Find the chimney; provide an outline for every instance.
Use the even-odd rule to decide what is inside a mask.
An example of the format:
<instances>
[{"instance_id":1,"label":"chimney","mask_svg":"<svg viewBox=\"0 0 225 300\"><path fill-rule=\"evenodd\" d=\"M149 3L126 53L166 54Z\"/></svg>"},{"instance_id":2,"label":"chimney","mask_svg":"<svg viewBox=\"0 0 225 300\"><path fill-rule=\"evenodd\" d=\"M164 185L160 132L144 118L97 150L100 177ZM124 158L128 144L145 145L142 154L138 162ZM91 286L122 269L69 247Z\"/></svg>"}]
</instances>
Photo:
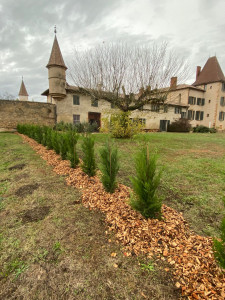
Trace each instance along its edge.
<instances>
[{"instance_id":1,"label":"chimney","mask_svg":"<svg viewBox=\"0 0 225 300\"><path fill-rule=\"evenodd\" d=\"M176 89L177 83L177 77L173 77L171 78L170 87L172 89Z\"/></svg>"},{"instance_id":2,"label":"chimney","mask_svg":"<svg viewBox=\"0 0 225 300\"><path fill-rule=\"evenodd\" d=\"M200 74L201 70L201 66L197 66L196 73L196 81L197 79Z\"/></svg>"}]
</instances>

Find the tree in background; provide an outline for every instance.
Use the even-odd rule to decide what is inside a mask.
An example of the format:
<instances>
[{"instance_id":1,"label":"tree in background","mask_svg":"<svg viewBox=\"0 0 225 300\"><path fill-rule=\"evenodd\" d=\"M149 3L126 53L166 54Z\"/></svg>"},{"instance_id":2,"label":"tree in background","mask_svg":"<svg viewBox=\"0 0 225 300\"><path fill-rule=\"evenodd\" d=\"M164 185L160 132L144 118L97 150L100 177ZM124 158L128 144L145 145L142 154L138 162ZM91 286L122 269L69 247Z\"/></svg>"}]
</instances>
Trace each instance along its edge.
<instances>
[{"instance_id":1,"label":"tree in background","mask_svg":"<svg viewBox=\"0 0 225 300\"><path fill-rule=\"evenodd\" d=\"M171 77L176 76L181 81L187 78L188 69L184 59L180 59L174 51L168 49L167 43L163 43L159 46L155 45L151 46L141 46L119 43L113 44L104 44L83 52L75 51L73 60L70 67L70 76L74 84L77 86L80 93L86 95L90 96L93 100L102 99L107 101L124 112L131 111L141 108L145 105L151 103L163 103L170 89L165 87L169 85Z\"/></svg>"},{"instance_id":2,"label":"tree in background","mask_svg":"<svg viewBox=\"0 0 225 300\"><path fill-rule=\"evenodd\" d=\"M16 100L16 96L15 98L12 94L10 94L7 92L2 92L4 93L0 93L0 100Z\"/></svg>"}]
</instances>

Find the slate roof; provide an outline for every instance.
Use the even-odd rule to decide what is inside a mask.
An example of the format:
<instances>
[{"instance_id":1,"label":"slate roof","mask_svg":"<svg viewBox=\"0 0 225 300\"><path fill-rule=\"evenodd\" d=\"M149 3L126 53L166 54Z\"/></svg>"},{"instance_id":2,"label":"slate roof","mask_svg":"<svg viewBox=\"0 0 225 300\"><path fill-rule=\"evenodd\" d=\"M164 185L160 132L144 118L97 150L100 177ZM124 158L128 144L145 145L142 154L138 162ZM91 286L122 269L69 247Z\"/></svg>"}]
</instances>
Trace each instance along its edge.
<instances>
[{"instance_id":1,"label":"slate roof","mask_svg":"<svg viewBox=\"0 0 225 300\"><path fill-rule=\"evenodd\" d=\"M23 80L22 80L20 89L19 94L19 96L30 96L28 94Z\"/></svg>"},{"instance_id":2,"label":"slate roof","mask_svg":"<svg viewBox=\"0 0 225 300\"><path fill-rule=\"evenodd\" d=\"M46 67L49 68L51 66L59 66L64 68L67 69L67 68L64 62L59 45L57 39L56 35L55 37L52 48L51 54L49 60L49 61Z\"/></svg>"},{"instance_id":3,"label":"slate roof","mask_svg":"<svg viewBox=\"0 0 225 300\"><path fill-rule=\"evenodd\" d=\"M225 82L225 78L216 56L209 58L206 63L196 80L193 84L193 86L202 85L215 82Z\"/></svg>"}]
</instances>

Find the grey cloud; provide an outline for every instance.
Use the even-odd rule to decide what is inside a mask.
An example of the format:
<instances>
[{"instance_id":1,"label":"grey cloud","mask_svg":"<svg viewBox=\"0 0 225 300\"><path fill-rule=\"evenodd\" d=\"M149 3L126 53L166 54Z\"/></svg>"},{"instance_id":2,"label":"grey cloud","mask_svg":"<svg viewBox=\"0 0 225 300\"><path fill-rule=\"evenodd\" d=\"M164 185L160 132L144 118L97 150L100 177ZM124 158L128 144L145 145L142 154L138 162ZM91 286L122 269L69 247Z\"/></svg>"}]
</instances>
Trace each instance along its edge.
<instances>
[{"instance_id":1,"label":"grey cloud","mask_svg":"<svg viewBox=\"0 0 225 300\"><path fill-rule=\"evenodd\" d=\"M156 42L167 41L176 48L178 54L185 57L191 57L191 65L194 75L196 64L204 64L209 55L217 54L221 66L225 72L224 32L225 28L223 18L224 0L213 1L209 0L199 0L193 10L198 10L194 25L185 37L176 36L173 32L167 32L165 28L158 28L157 38L153 38L152 28L146 29L140 34L135 34L129 27L129 23L120 28L116 23L105 25L108 18L114 16L114 12L119 12L119 18L123 18L123 12L120 8L122 4L129 12L129 5L133 3L142 4L138 2L123 0L83 0L51 1L41 0L37 1L17 0L1 0L0 19L0 94L5 91L17 96L21 82L21 76L24 76L26 86L29 94L39 100L44 99L40 95L48 86L48 81L46 65L48 61L54 37L53 26L57 24L58 38L64 59L68 65L72 57L73 47L82 46L91 46L97 43L115 41L124 41L128 43L146 44ZM155 21L168 17L166 9L167 0L149 1L152 5L148 6L154 14L149 23L153 25ZM176 16L176 10L173 15L169 16L171 23ZM27 36L35 38L28 43ZM202 26L207 24L207 32ZM193 16L184 16L185 20ZM220 10L214 8L219 6Z\"/></svg>"}]
</instances>

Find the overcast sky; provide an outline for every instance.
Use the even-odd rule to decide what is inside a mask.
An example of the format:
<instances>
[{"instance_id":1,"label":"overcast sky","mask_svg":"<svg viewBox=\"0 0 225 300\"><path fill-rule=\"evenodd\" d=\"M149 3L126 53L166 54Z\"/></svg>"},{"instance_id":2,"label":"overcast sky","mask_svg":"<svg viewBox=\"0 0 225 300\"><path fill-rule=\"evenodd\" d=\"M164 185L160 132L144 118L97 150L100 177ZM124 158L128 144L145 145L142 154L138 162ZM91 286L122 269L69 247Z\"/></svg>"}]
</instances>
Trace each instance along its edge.
<instances>
[{"instance_id":1,"label":"overcast sky","mask_svg":"<svg viewBox=\"0 0 225 300\"><path fill-rule=\"evenodd\" d=\"M48 62L54 38L54 25L57 25L57 38L66 64L71 60L74 47L81 49L104 42L122 41L140 43L148 43L166 41L176 49L178 53L188 59L190 63L191 73L189 83L193 83L197 64L203 67L208 57L216 55L225 74L225 0L219 0L84 0L4 0L0 0L0 95L6 93L18 97L22 75L31 101L46 101L45 97L41 96L42 92L48 88L48 73L45 67Z\"/></svg>"}]
</instances>

